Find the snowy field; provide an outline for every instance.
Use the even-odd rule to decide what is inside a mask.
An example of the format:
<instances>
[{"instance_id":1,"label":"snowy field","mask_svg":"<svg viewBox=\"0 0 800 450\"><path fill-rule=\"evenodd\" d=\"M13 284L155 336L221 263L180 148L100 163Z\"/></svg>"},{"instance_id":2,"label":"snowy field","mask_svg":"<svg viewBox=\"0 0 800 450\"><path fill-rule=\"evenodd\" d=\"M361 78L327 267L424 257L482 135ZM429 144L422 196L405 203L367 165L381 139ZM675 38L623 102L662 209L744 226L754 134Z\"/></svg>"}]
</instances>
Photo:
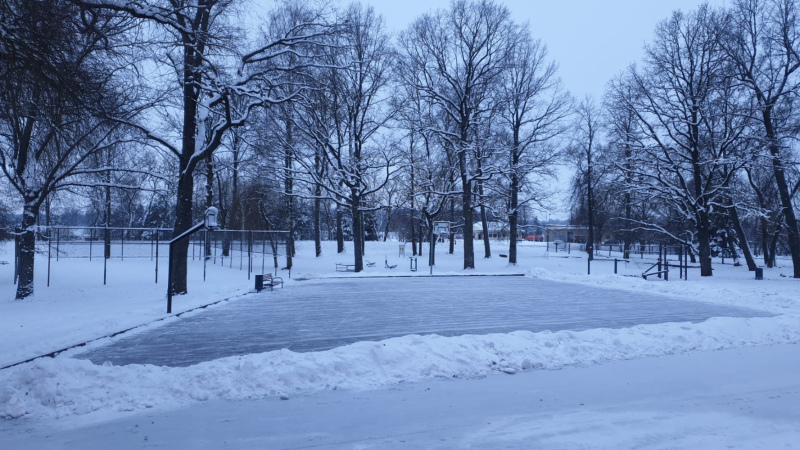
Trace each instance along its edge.
<instances>
[{"instance_id":1,"label":"snowy field","mask_svg":"<svg viewBox=\"0 0 800 450\"><path fill-rule=\"evenodd\" d=\"M337 255L332 243L327 243L322 258L313 258L313 243L301 242L292 272L276 270L287 281L284 289L255 295L242 257L205 266L199 259L190 263L190 294L175 298L174 312L190 311L180 317L166 315L166 251L161 252L159 283L155 283L155 263L145 251L136 258L108 261L108 285L103 285L103 259L71 258L50 261L50 284L47 288L47 257L37 260L36 297L23 302L13 301L13 265L0 265L0 282L7 286L0 300L0 368L79 344L88 345L0 371L0 448L178 448L632 448L775 448L800 442L800 382L796 376L800 360L800 280L790 279L791 265L765 270L765 281L756 281L745 268L715 263L715 277L700 280L698 268L691 268L686 282L671 273L671 281L641 279L640 273L652 264L647 255L619 263L617 276L613 274L613 262L595 262L588 276L586 258L574 250L556 253L539 243L522 243L517 267L498 255L508 250L496 244L493 259L476 258L476 270L464 272L460 251L448 256L439 245L434 275L476 275L521 274L525 277L485 277L501 294L471 300L472 306L515 303L503 288L514 282L541 283L541 296L563 295L566 308L570 292L599 309L629 302L649 319L632 323L533 330L491 329L500 321L514 328L516 316L485 317L485 332L423 334L437 329L422 327L419 333L342 345L328 350L298 353L285 349L225 357L183 367L95 364L74 356L145 336L185 321L198 320L260 299L275 305L293 304L297 315L308 313L296 303L312 296L314 304L335 302L337 290L380 292L383 278L364 280L355 277L424 277L428 275L427 256L418 259L419 271L411 272L408 258L399 257L398 242L367 243L367 259L377 263L360 274L336 272L335 263L351 263L351 254ZM723 313L709 313L709 319L658 318L664 311L645 298L654 294L700 307L737 307L757 310L763 317L736 317ZM418 302L456 296L470 278L444 277L419 279L421 288L405 294ZM439 312L418 308L422 322ZM5 249L0 259L13 260L10 247ZM386 280L387 295L399 290ZM130 332L114 338L105 337L132 328ZM559 312L557 300L546 307Z\"/></svg>"}]
</instances>

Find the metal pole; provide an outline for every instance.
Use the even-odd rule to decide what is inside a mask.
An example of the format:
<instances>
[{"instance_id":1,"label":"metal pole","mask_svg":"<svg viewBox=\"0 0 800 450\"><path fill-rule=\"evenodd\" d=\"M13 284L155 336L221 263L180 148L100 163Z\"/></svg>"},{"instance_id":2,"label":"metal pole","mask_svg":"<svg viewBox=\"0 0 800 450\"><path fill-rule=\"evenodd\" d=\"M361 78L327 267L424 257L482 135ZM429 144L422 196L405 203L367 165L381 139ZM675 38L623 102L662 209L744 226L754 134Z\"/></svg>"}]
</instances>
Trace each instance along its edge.
<instances>
[{"instance_id":1,"label":"metal pole","mask_svg":"<svg viewBox=\"0 0 800 450\"><path fill-rule=\"evenodd\" d=\"M57 237L56 254L57 262L59 261L60 245L60 228L58 228L56 229L57 233Z\"/></svg>"},{"instance_id":2,"label":"metal pole","mask_svg":"<svg viewBox=\"0 0 800 450\"><path fill-rule=\"evenodd\" d=\"M587 257L587 275L590 275L591 273L591 257Z\"/></svg>"},{"instance_id":3,"label":"metal pole","mask_svg":"<svg viewBox=\"0 0 800 450\"><path fill-rule=\"evenodd\" d=\"M121 260L125 261L124 260L124 241L125 231L124 229L119 231L121 231Z\"/></svg>"},{"instance_id":4,"label":"metal pole","mask_svg":"<svg viewBox=\"0 0 800 450\"><path fill-rule=\"evenodd\" d=\"M658 274L658 278L662 278L662 273L661 275L662 269L662 251L663 243L659 243L658 252L657 264Z\"/></svg>"},{"instance_id":5,"label":"metal pole","mask_svg":"<svg viewBox=\"0 0 800 450\"><path fill-rule=\"evenodd\" d=\"M207 261L209 257L208 252L208 243L209 245L208 236L208 231L204 229L203 250L203 281L206 282L206 273Z\"/></svg>"},{"instance_id":6,"label":"metal pole","mask_svg":"<svg viewBox=\"0 0 800 450\"><path fill-rule=\"evenodd\" d=\"M248 280L250 280L251 276L252 268L253 264L252 261L252 257L253 237L252 230L249 230L248 237ZM289 250L287 245L287 247L287 253Z\"/></svg>"},{"instance_id":7,"label":"metal pole","mask_svg":"<svg viewBox=\"0 0 800 450\"><path fill-rule=\"evenodd\" d=\"M107 262L110 257L110 239L109 230L107 225L104 230L104 255L103 259L104 263L103 280L103 284L106 285L107 283ZM108 250L109 254L106 254L107 248ZM108 247L105 243L109 243Z\"/></svg>"},{"instance_id":8,"label":"metal pole","mask_svg":"<svg viewBox=\"0 0 800 450\"><path fill-rule=\"evenodd\" d=\"M90 241L89 247L90 247L89 256L89 260L91 263L92 259L92 255L93 237L93 233L94 229L92 228L90 228L90 238L89 243Z\"/></svg>"},{"instance_id":9,"label":"metal pole","mask_svg":"<svg viewBox=\"0 0 800 450\"><path fill-rule=\"evenodd\" d=\"M47 287L51 286L50 285L51 260L51 247L52 249L51 242L51 229L48 230L49 233L47 241L48 241L48 259L47 280Z\"/></svg>"},{"instance_id":10,"label":"metal pole","mask_svg":"<svg viewBox=\"0 0 800 450\"><path fill-rule=\"evenodd\" d=\"M159 244L160 246L159 237L159 230L156 229L155 234L156 232L155 239L155 282L157 285L158 281L159 251Z\"/></svg>"},{"instance_id":11,"label":"metal pole","mask_svg":"<svg viewBox=\"0 0 800 450\"><path fill-rule=\"evenodd\" d=\"M19 269L20 237L21 230L17 226L15 229L15 237L14 270L14 284L16 285L18 278L19 273L18 271Z\"/></svg>"},{"instance_id":12,"label":"metal pole","mask_svg":"<svg viewBox=\"0 0 800 450\"><path fill-rule=\"evenodd\" d=\"M429 274L432 275L433 266L434 262L434 243L433 238L434 240L434 233L433 226L431 223L430 238L429 260Z\"/></svg>"},{"instance_id":13,"label":"metal pole","mask_svg":"<svg viewBox=\"0 0 800 450\"><path fill-rule=\"evenodd\" d=\"M618 272L618 261L615 257L614 262L614 274L617 274Z\"/></svg>"},{"instance_id":14,"label":"metal pole","mask_svg":"<svg viewBox=\"0 0 800 450\"><path fill-rule=\"evenodd\" d=\"M688 267L689 249L689 245L687 244L686 246L684 258L685 269L684 274L684 280L688 281Z\"/></svg>"},{"instance_id":15,"label":"metal pole","mask_svg":"<svg viewBox=\"0 0 800 450\"><path fill-rule=\"evenodd\" d=\"M172 289L172 276L173 270L172 265L173 246L173 242L170 242L169 246L168 269L168 278L167 301L168 299L167 308L167 313L170 314L172 310L172 298L173 294Z\"/></svg>"}]
</instances>

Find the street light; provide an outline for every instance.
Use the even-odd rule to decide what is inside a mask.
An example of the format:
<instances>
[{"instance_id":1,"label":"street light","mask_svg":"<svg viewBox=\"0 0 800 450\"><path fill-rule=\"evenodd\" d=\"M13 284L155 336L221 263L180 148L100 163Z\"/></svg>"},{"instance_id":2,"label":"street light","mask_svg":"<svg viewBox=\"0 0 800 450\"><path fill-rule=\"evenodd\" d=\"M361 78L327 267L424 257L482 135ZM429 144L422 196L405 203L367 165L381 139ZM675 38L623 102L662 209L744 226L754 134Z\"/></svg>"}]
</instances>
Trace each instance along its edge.
<instances>
[{"instance_id":1,"label":"street light","mask_svg":"<svg viewBox=\"0 0 800 450\"><path fill-rule=\"evenodd\" d=\"M218 208L212 206L206 209L205 216L205 228L211 230L215 229L219 227L217 219L219 211Z\"/></svg>"}]
</instances>

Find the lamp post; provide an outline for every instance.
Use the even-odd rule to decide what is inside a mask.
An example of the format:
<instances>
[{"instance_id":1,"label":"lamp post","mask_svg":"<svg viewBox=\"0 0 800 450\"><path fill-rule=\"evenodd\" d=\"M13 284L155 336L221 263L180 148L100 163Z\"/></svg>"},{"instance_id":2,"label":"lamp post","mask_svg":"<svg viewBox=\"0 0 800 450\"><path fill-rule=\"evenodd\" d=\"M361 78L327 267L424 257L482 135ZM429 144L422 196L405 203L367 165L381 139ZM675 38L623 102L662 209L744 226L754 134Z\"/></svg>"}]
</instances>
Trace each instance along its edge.
<instances>
[{"instance_id":1,"label":"lamp post","mask_svg":"<svg viewBox=\"0 0 800 450\"><path fill-rule=\"evenodd\" d=\"M167 313L170 314L172 309L172 300L173 292L172 288L173 268L173 249L175 244L180 241L187 238L201 229L205 229L212 230L218 227L217 217L218 215L218 209L212 206L206 210L204 220L198 223L178 236L172 239L169 243L168 275L167 290Z\"/></svg>"}]
</instances>

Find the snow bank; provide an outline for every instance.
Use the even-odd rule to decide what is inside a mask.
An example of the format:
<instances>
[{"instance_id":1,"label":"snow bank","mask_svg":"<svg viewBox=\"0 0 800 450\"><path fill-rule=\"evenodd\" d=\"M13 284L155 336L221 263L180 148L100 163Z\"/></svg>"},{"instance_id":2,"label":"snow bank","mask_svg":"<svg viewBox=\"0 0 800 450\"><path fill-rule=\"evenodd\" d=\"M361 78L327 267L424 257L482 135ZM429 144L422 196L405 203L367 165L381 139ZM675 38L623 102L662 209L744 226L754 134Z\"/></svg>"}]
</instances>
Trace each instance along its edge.
<instances>
[{"instance_id":1,"label":"snow bank","mask_svg":"<svg viewBox=\"0 0 800 450\"><path fill-rule=\"evenodd\" d=\"M586 365L600 362L694 351L800 342L800 317L781 316L768 318L715 318L699 324L677 323L638 326L625 329L596 329L577 332L569 331L532 333L521 331L505 334L451 337L413 335L376 342L362 342L322 352L296 353L286 350L226 358L182 368L157 367L148 365L128 366L95 365L87 361L68 358L45 359L0 372L0 418L41 418L88 414L95 411L134 411L157 407L173 407L192 402L216 399L246 399L305 394L334 389L370 389L397 383L442 378L473 378L501 372L509 374L524 370L555 369L570 365Z\"/></svg>"}]
</instances>

